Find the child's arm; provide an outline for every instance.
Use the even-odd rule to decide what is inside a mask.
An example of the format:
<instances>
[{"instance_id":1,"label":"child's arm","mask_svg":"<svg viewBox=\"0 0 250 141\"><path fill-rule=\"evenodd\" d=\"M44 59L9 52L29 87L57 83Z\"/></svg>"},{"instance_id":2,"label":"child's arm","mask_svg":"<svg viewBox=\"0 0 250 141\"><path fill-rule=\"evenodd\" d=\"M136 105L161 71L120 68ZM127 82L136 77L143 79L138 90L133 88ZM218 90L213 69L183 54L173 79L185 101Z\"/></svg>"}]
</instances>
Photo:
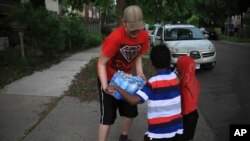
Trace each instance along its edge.
<instances>
[{"instance_id":1,"label":"child's arm","mask_svg":"<svg viewBox=\"0 0 250 141\"><path fill-rule=\"evenodd\" d=\"M133 95L130 94L118 86L108 86L108 91L112 92L117 91L119 92L124 99L132 105L135 105L141 102L141 98L137 96Z\"/></svg>"}]
</instances>

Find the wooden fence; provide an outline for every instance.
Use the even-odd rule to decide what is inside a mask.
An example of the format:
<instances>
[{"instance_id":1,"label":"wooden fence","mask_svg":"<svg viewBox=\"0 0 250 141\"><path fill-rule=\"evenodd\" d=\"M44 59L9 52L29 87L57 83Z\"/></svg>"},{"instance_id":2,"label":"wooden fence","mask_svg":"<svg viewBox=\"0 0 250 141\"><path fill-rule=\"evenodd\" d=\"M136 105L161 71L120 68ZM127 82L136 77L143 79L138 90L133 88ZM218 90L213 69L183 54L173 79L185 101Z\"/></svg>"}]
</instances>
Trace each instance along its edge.
<instances>
[{"instance_id":1,"label":"wooden fence","mask_svg":"<svg viewBox=\"0 0 250 141\"><path fill-rule=\"evenodd\" d=\"M101 33L101 25L100 20L85 20L84 23L85 29L90 33L96 34Z\"/></svg>"}]
</instances>

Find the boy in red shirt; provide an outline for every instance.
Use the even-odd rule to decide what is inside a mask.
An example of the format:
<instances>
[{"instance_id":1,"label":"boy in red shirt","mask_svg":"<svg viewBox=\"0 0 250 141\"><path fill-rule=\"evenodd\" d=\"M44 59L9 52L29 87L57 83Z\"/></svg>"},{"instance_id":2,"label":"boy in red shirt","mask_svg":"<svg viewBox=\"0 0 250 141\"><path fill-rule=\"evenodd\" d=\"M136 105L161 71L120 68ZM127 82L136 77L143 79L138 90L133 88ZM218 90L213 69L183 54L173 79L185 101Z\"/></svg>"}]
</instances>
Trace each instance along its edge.
<instances>
[{"instance_id":1,"label":"boy in red shirt","mask_svg":"<svg viewBox=\"0 0 250 141\"><path fill-rule=\"evenodd\" d=\"M200 93L199 83L195 75L195 64L194 59L188 56L180 56L177 62L177 69L179 74L180 80L180 85L182 104L182 112L184 125L183 140L185 141L192 140L194 136L198 118L199 118L199 115L197 110L199 93Z\"/></svg>"},{"instance_id":2,"label":"boy in red shirt","mask_svg":"<svg viewBox=\"0 0 250 141\"><path fill-rule=\"evenodd\" d=\"M113 97L109 95L107 90L108 84L112 77L115 72L119 70L123 71L126 73L130 73L134 65L136 70L137 75L145 79L145 77L142 68L142 62L141 55L147 52L149 45L149 35L144 29L143 15L141 9L137 6L133 5L128 7L124 11L124 17L123 26L119 27L112 32L104 41L102 45L101 54L98 61L97 68L99 81L100 103L101 113L101 117L99 129L99 141L106 141L110 127L114 122L116 118L116 112L119 108L119 113L123 118L121 135L118 141L130 141L127 137L129 129L132 123L133 118L138 115L137 106L135 105L133 106L125 101L121 100L117 100Z\"/></svg>"}]
</instances>

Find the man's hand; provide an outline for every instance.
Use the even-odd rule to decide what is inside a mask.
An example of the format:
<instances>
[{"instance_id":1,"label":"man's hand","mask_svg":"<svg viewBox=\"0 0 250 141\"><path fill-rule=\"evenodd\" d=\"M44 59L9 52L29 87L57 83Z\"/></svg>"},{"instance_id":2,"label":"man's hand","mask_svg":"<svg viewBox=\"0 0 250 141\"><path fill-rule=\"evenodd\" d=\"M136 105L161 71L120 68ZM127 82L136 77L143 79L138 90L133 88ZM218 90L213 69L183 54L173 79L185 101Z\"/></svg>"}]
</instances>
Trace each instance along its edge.
<instances>
[{"instance_id":1,"label":"man's hand","mask_svg":"<svg viewBox=\"0 0 250 141\"><path fill-rule=\"evenodd\" d=\"M113 93L109 88L109 86L105 87L107 88L103 88L104 92L108 94L112 94Z\"/></svg>"},{"instance_id":2,"label":"man's hand","mask_svg":"<svg viewBox=\"0 0 250 141\"><path fill-rule=\"evenodd\" d=\"M116 90L116 86L108 86L107 89L107 91L112 92L114 92Z\"/></svg>"},{"instance_id":3,"label":"man's hand","mask_svg":"<svg viewBox=\"0 0 250 141\"><path fill-rule=\"evenodd\" d=\"M140 72L142 73L137 73L137 76L140 77L145 81L147 81L145 76L144 73Z\"/></svg>"},{"instance_id":4,"label":"man's hand","mask_svg":"<svg viewBox=\"0 0 250 141\"><path fill-rule=\"evenodd\" d=\"M105 91L106 93L114 97L114 92L116 91L117 87L118 86L108 86Z\"/></svg>"}]
</instances>

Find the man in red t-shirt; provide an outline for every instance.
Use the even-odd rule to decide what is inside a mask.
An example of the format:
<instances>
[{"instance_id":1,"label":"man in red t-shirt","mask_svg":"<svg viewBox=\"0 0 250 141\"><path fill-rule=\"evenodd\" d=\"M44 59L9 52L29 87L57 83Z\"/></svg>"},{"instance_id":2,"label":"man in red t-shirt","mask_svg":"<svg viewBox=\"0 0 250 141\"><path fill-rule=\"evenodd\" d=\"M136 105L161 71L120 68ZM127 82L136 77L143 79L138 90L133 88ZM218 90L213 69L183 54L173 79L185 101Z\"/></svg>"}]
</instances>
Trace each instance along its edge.
<instances>
[{"instance_id":1,"label":"man in red t-shirt","mask_svg":"<svg viewBox=\"0 0 250 141\"><path fill-rule=\"evenodd\" d=\"M105 93L109 93L107 89L108 83L111 79L114 73L119 70L123 71L126 73L130 73L134 65L136 70L137 75L145 79L145 76L142 69L142 62L141 55L147 52L149 47L149 36L147 31L143 30L144 26L143 17L142 11L140 7L134 5L127 7L124 11L124 17L123 26L119 27L112 32L103 42L101 50L101 54L99 58L97 66L99 82L100 101L101 115L99 130L99 141L106 141L110 127L114 122L116 118L116 112L118 108L121 117L123 117L121 135L118 141L130 141L127 136L134 117L138 116L137 105L133 106L123 100L117 100L113 97Z\"/></svg>"}]
</instances>

